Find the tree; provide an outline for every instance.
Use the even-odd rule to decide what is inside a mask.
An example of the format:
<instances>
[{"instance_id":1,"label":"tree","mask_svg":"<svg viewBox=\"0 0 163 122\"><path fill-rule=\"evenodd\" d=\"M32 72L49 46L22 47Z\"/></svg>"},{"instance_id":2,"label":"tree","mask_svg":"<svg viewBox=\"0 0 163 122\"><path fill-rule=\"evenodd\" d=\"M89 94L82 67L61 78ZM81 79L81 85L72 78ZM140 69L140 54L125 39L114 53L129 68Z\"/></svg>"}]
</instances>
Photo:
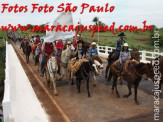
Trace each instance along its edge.
<instances>
[{"instance_id":1,"label":"tree","mask_svg":"<svg viewBox=\"0 0 163 122\"><path fill-rule=\"evenodd\" d=\"M93 22L95 22L95 25L99 24L97 23L99 19L97 18L99 17L94 17Z\"/></svg>"}]
</instances>

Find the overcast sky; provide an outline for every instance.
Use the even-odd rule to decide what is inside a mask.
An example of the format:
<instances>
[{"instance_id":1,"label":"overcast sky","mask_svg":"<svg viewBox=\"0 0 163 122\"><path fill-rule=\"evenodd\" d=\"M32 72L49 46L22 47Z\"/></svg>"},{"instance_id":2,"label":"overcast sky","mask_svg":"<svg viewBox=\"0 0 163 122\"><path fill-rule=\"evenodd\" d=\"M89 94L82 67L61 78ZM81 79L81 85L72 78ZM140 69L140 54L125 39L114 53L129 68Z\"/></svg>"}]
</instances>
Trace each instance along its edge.
<instances>
[{"instance_id":1,"label":"overcast sky","mask_svg":"<svg viewBox=\"0 0 163 122\"><path fill-rule=\"evenodd\" d=\"M16 3L19 5L27 5L28 7L28 12L26 13L12 13L14 12L8 13L7 11L3 13L0 13L0 26L3 25L11 24L15 25L20 24L44 24L55 19L55 18L60 14L56 12L57 8L57 6L61 4L62 3L72 3L72 5L76 5L79 6L77 11L76 12L72 14L74 23L76 25L80 18L82 24L87 25L94 24L92 21L95 16L99 17L101 21L108 25L112 25L112 22L116 22L116 26L123 25L136 25L142 27L142 23L145 19L147 22L147 24L154 24L158 27L163 27L163 9L162 4L163 6L163 0L140 0L142 1L134 0L0 0L0 11L2 11L2 3L8 3L11 5L15 5ZM112 13L109 12L105 13L89 13L88 10L90 9L85 9L84 13L80 15L81 8L82 7L80 7L82 3L87 3L91 5L100 6L105 6L106 3L110 3L108 4L116 7ZM55 7L53 12L49 13L40 13L36 12L34 13L30 13L31 11L32 6L30 5L33 3L38 3L41 5L45 5L46 3Z\"/></svg>"}]
</instances>

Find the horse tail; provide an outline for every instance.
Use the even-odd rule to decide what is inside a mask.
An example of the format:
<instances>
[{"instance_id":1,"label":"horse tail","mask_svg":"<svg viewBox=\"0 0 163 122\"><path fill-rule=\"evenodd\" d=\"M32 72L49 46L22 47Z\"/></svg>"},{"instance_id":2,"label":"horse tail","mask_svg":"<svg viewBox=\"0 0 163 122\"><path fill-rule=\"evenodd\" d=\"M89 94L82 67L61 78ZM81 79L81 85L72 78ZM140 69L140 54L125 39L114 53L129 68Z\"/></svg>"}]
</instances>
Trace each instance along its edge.
<instances>
[{"instance_id":1,"label":"horse tail","mask_svg":"<svg viewBox=\"0 0 163 122\"><path fill-rule=\"evenodd\" d=\"M111 63L113 61L112 56L114 53L114 51L112 51L109 55L107 60L109 60L107 61Z\"/></svg>"},{"instance_id":2,"label":"horse tail","mask_svg":"<svg viewBox=\"0 0 163 122\"><path fill-rule=\"evenodd\" d=\"M107 82L109 83L111 80L112 76L113 76L111 71L109 67L110 72L109 70L108 78Z\"/></svg>"}]
</instances>

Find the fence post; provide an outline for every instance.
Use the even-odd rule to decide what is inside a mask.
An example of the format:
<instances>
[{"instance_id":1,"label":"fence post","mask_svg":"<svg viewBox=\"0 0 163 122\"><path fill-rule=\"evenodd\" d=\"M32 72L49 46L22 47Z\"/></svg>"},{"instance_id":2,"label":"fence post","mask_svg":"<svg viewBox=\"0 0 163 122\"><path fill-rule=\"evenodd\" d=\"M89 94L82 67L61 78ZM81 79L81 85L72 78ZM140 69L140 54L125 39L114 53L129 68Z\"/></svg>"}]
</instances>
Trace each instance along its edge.
<instances>
[{"instance_id":1,"label":"fence post","mask_svg":"<svg viewBox=\"0 0 163 122\"><path fill-rule=\"evenodd\" d=\"M146 51L142 50L144 51L140 51L142 52L142 60L146 61Z\"/></svg>"},{"instance_id":2,"label":"fence post","mask_svg":"<svg viewBox=\"0 0 163 122\"><path fill-rule=\"evenodd\" d=\"M105 54L108 54L108 46L105 46Z\"/></svg>"}]
</instances>

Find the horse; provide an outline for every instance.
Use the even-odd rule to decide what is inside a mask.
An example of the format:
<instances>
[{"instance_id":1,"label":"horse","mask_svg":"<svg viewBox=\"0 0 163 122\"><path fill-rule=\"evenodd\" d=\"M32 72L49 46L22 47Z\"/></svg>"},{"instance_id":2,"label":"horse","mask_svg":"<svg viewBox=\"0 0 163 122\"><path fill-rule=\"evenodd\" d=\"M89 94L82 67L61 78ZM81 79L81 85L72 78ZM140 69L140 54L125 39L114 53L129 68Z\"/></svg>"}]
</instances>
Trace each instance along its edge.
<instances>
[{"instance_id":1,"label":"horse","mask_svg":"<svg viewBox=\"0 0 163 122\"><path fill-rule=\"evenodd\" d=\"M22 40L20 45L20 49L22 49L24 54L25 54L25 44L23 40Z\"/></svg>"},{"instance_id":2,"label":"horse","mask_svg":"<svg viewBox=\"0 0 163 122\"><path fill-rule=\"evenodd\" d=\"M67 67L70 60L73 54L73 52L74 48L72 44L71 45L67 45L65 50L62 51L61 56L60 72L60 75L61 73L64 77L66 74L66 81L68 78L70 73L68 72L68 68Z\"/></svg>"},{"instance_id":3,"label":"horse","mask_svg":"<svg viewBox=\"0 0 163 122\"><path fill-rule=\"evenodd\" d=\"M24 47L25 49L26 61L28 64L29 62L30 53L32 52L31 46L29 45Z\"/></svg>"},{"instance_id":4,"label":"horse","mask_svg":"<svg viewBox=\"0 0 163 122\"><path fill-rule=\"evenodd\" d=\"M98 74L99 72L99 66L101 65L98 61L90 59L86 62L83 62L81 65L79 70L75 73L76 81L78 92L79 94L81 91L80 92L81 80L86 80L86 85L87 89L88 97L91 97L89 89L89 79L90 73L94 73Z\"/></svg>"},{"instance_id":5,"label":"horse","mask_svg":"<svg viewBox=\"0 0 163 122\"><path fill-rule=\"evenodd\" d=\"M94 55L89 59L98 61L101 65L98 67L101 68L101 67L103 63L103 62L99 56ZM93 75L93 77L94 81L93 86L96 86L97 82L96 75Z\"/></svg>"},{"instance_id":6,"label":"horse","mask_svg":"<svg viewBox=\"0 0 163 122\"><path fill-rule=\"evenodd\" d=\"M107 78L108 71L112 63L113 63L119 59L119 56L120 52L118 55L115 59L117 60L114 60L114 54L115 50L113 50L109 55L107 60L108 62L106 69L106 70L105 74L106 72L105 76L106 80ZM133 59L140 62L140 54L138 49L134 48L131 50L131 60L133 60Z\"/></svg>"},{"instance_id":7,"label":"horse","mask_svg":"<svg viewBox=\"0 0 163 122\"><path fill-rule=\"evenodd\" d=\"M158 75L160 79L159 78L160 83L159 81L159 87L160 93L162 93L161 86L161 85L163 82L163 75L162 77L163 73L163 56L158 56L160 57L155 58L152 62L153 67L151 71L150 69L150 73L149 77L154 83L154 80L157 80L153 78L155 78L155 75ZM157 70L158 67L159 65L159 69L155 74L153 69L156 68ZM157 73L159 74L156 74Z\"/></svg>"},{"instance_id":8,"label":"horse","mask_svg":"<svg viewBox=\"0 0 163 122\"><path fill-rule=\"evenodd\" d=\"M56 74L57 76L58 66L57 61L55 57L53 56L51 56L47 62L47 67L45 69L45 75L47 83L48 86L51 87L53 86L54 90L54 95L58 96L56 95L58 95L56 87L55 78L57 77Z\"/></svg>"},{"instance_id":9,"label":"horse","mask_svg":"<svg viewBox=\"0 0 163 122\"><path fill-rule=\"evenodd\" d=\"M152 64L146 63L148 64L142 63L141 63L134 61L130 61L128 64L127 72L123 73L122 74L123 79L126 81L127 81L127 85L129 90L129 93L128 94L123 96L124 98L128 98L132 93L131 89L132 85L134 85L134 89L135 95L134 99L136 104L138 105L140 104L138 100L137 99L137 91L138 87L143 75L146 74L148 77L152 68ZM113 80L112 91L113 94L114 88L116 89L116 94L118 99L120 97L117 87L117 79L119 75L119 71L120 63L121 62L117 61L112 64L111 64L110 68L109 79L108 81L110 81L112 76L113 76Z\"/></svg>"}]
</instances>

